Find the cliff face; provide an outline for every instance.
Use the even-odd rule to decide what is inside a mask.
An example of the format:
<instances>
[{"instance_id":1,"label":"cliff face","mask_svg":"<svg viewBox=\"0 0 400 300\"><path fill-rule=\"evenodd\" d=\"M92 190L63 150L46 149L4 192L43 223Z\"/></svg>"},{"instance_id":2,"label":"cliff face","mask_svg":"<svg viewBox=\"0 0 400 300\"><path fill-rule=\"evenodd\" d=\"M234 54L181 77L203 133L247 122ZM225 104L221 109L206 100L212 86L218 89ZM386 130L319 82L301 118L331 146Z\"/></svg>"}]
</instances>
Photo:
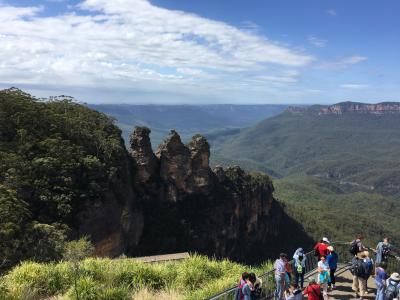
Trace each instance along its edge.
<instances>
[{"instance_id":1,"label":"cliff face","mask_svg":"<svg viewBox=\"0 0 400 300\"><path fill-rule=\"evenodd\" d=\"M170 134L154 154L149 143L132 143L131 152L140 168L136 177L136 189L142 202L145 217L143 236L138 246L130 249L128 254L140 255L181 251L193 251L245 261L256 261L267 256L279 252L272 244L280 245L281 241L278 236L283 224L287 219L283 209L273 197L273 185L268 176L259 174L253 175L248 174L238 167L227 168L217 167L212 171L209 165L210 147L205 138L197 134L187 145L183 144L177 132L171 130ZM137 127L130 140L149 140L149 131ZM146 176L142 176L141 170L146 170Z\"/></svg>"},{"instance_id":2,"label":"cliff face","mask_svg":"<svg viewBox=\"0 0 400 300\"><path fill-rule=\"evenodd\" d=\"M371 104L352 102L343 102L328 106L312 106L307 108L305 107L288 107L285 111L296 114L311 113L321 115L339 115L352 113L361 114L381 115L388 114L400 114L400 103L396 102L384 102L375 104Z\"/></svg>"},{"instance_id":3,"label":"cliff face","mask_svg":"<svg viewBox=\"0 0 400 300\"><path fill-rule=\"evenodd\" d=\"M387 102L375 104L371 104L348 102L344 102L333 105L327 107L321 108L319 114L323 115L326 114L334 114L338 115L346 113L352 113L373 114L378 115L387 114L400 113L400 103L393 103Z\"/></svg>"}]
</instances>

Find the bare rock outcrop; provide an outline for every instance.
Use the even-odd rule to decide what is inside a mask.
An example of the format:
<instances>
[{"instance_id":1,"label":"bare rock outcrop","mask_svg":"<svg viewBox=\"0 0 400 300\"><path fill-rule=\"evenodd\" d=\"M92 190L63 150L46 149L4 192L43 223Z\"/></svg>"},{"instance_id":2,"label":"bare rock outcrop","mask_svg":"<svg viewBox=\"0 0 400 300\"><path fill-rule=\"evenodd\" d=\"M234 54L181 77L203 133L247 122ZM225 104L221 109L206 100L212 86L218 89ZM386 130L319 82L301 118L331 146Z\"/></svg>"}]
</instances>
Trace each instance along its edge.
<instances>
[{"instance_id":1,"label":"bare rock outcrop","mask_svg":"<svg viewBox=\"0 0 400 300\"><path fill-rule=\"evenodd\" d=\"M249 174L237 166L224 169L219 165L212 171L209 165L210 145L202 135L195 135L187 145L183 144L178 133L173 130L157 150L155 156L159 166L157 173L152 175L147 182L138 182L135 190L141 190L141 198L143 202L145 221L143 236L133 255L144 255L183 251L195 251L219 257L229 257L236 260L254 262L279 252L282 241L278 237L283 224L288 218L284 212L283 208L273 197L274 190L271 179L266 174ZM139 143L132 143L132 153L139 153L136 148ZM153 159L145 159L141 156L141 162L153 163ZM146 170L153 169L142 163L141 167ZM295 223L292 230L298 230ZM146 157L153 157L148 152ZM143 135L142 140L148 140Z\"/></svg>"},{"instance_id":2,"label":"bare rock outcrop","mask_svg":"<svg viewBox=\"0 0 400 300\"><path fill-rule=\"evenodd\" d=\"M134 131L130 136L131 154L135 161L137 169L136 172L136 182L146 182L153 176L157 173L158 165L158 161L152 149L150 138L150 129L146 127L136 127Z\"/></svg>"}]
</instances>

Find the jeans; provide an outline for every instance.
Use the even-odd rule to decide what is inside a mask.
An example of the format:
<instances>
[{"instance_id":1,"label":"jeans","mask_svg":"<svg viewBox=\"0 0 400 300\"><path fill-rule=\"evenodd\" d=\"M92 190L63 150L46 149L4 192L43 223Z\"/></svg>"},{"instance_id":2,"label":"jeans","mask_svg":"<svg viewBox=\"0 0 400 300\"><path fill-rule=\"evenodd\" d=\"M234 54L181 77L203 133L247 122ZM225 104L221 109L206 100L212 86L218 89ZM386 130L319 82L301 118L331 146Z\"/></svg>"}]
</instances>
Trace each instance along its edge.
<instances>
[{"instance_id":1,"label":"jeans","mask_svg":"<svg viewBox=\"0 0 400 300\"><path fill-rule=\"evenodd\" d=\"M336 269L331 269L330 272L330 276L328 284L330 287L333 283L334 286L336 283L335 275Z\"/></svg>"},{"instance_id":2,"label":"jeans","mask_svg":"<svg viewBox=\"0 0 400 300\"><path fill-rule=\"evenodd\" d=\"M275 275L276 287L274 300L279 300L283 299L283 295L285 288L285 278L279 275Z\"/></svg>"},{"instance_id":3,"label":"jeans","mask_svg":"<svg viewBox=\"0 0 400 300\"><path fill-rule=\"evenodd\" d=\"M376 296L375 300L385 300L385 294L384 296L385 288L385 287L383 283L378 284L378 283L375 282L377 287Z\"/></svg>"},{"instance_id":4,"label":"jeans","mask_svg":"<svg viewBox=\"0 0 400 300\"><path fill-rule=\"evenodd\" d=\"M305 272L303 271L302 273L298 273L296 269L295 272L295 283L299 285L301 288L302 290L304 286L304 276ZM300 281L300 285L299 283Z\"/></svg>"}]
</instances>

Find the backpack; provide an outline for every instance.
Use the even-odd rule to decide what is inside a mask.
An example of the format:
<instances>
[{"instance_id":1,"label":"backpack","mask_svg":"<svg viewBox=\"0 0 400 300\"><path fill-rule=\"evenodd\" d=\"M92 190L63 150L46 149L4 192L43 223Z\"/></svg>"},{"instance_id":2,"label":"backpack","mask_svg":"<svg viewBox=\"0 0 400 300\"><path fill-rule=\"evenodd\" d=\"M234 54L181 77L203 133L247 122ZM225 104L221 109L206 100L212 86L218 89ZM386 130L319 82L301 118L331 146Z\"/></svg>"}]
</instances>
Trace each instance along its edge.
<instances>
[{"instance_id":1,"label":"backpack","mask_svg":"<svg viewBox=\"0 0 400 300\"><path fill-rule=\"evenodd\" d=\"M357 255L359 249L358 248L358 244L356 240L352 242L349 250L350 254L354 255L353 256Z\"/></svg>"},{"instance_id":2,"label":"backpack","mask_svg":"<svg viewBox=\"0 0 400 300\"><path fill-rule=\"evenodd\" d=\"M384 244L382 244L381 252L382 256L382 260L385 261L387 261L390 253L391 251L390 247L388 245Z\"/></svg>"},{"instance_id":3,"label":"backpack","mask_svg":"<svg viewBox=\"0 0 400 300\"><path fill-rule=\"evenodd\" d=\"M352 274L358 277L364 278L366 274L363 260L359 259L355 259L357 260L353 261L352 268L351 267Z\"/></svg>"},{"instance_id":4,"label":"backpack","mask_svg":"<svg viewBox=\"0 0 400 300\"><path fill-rule=\"evenodd\" d=\"M397 287L399 283L395 281L390 280L389 283L390 284L386 287L385 294L385 300L392 300L398 295L398 291L399 292Z\"/></svg>"},{"instance_id":5,"label":"backpack","mask_svg":"<svg viewBox=\"0 0 400 300\"><path fill-rule=\"evenodd\" d=\"M261 299L262 293L262 289L260 285L261 284L257 284L254 286L254 290L251 291L251 295L252 299Z\"/></svg>"}]
</instances>

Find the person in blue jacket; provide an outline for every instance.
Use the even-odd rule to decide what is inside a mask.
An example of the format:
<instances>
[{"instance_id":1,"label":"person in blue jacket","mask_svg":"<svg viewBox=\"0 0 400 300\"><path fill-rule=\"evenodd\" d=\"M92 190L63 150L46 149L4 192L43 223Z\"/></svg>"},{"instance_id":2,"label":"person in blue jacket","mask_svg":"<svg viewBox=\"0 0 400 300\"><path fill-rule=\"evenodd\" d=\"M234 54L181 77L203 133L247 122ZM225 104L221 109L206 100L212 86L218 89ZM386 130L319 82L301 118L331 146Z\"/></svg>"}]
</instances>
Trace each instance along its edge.
<instances>
[{"instance_id":1,"label":"person in blue jacket","mask_svg":"<svg viewBox=\"0 0 400 300\"><path fill-rule=\"evenodd\" d=\"M329 253L327 257L327 262L329 266L330 270L330 277L328 283L329 288L335 288L336 281L335 278L335 273L337 268L338 258L338 254L335 252L333 247L331 246L330 246L326 249L328 249Z\"/></svg>"}]
</instances>

